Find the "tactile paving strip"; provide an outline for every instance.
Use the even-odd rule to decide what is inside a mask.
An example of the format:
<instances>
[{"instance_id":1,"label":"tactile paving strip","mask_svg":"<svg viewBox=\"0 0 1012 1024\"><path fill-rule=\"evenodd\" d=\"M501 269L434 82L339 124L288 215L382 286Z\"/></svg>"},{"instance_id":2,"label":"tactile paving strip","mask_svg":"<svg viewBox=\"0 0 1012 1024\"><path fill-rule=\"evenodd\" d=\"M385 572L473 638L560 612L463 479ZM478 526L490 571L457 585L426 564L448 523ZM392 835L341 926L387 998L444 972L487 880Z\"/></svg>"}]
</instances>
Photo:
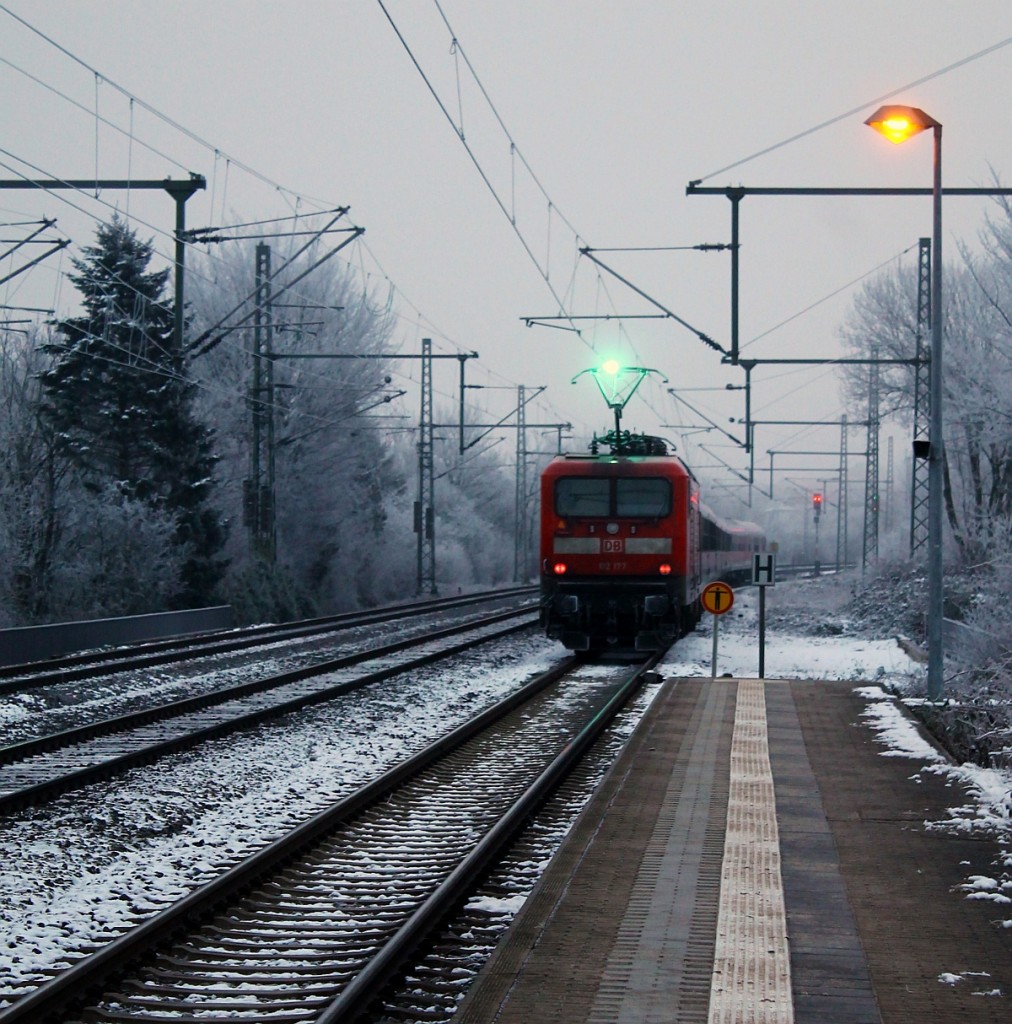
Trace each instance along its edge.
<instances>
[{"instance_id":1,"label":"tactile paving strip","mask_svg":"<svg viewBox=\"0 0 1012 1024\"><path fill-rule=\"evenodd\" d=\"M725 844L709 1014L709 1024L793 1024L790 966L773 780L769 757L764 687L760 680L739 681L731 757L731 768Z\"/></svg>"}]
</instances>

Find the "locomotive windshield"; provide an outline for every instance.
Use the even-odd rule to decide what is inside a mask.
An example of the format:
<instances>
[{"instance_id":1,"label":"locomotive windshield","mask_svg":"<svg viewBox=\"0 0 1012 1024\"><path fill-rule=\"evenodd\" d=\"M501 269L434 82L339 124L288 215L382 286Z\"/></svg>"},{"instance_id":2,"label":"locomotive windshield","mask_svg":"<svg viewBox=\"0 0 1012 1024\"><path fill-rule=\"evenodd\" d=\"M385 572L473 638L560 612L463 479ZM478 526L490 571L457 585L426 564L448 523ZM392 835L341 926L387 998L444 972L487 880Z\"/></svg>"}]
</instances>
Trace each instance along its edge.
<instances>
[{"instance_id":1,"label":"locomotive windshield","mask_svg":"<svg viewBox=\"0 0 1012 1024\"><path fill-rule=\"evenodd\" d=\"M614 517L658 519L671 513L671 484L667 479L643 477L610 479L597 477L562 477L556 481L555 496L555 511L559 517Z\"/></svg>"},{"instance_id":2,"label":"locomotive windshield","mask_svg":"<svg viewBox=\"0 0 1012 1024\"><path fill-rule=\"evenodd\" d=\"M611 485L609 480L604 478L563 477L556 482L556 512L559 516L568 517L607 516L611 513Z\"/></svg>"},{"instance_id":3,"label":"locomotive windshield","mask_svg":"<svg viewBox=\"0 0 1012 1024\"><path fill-rule=\"evenodd\" d=\"M616 480L616 516L658 518L671 514L671 486L668 480L660 478L628 478Z\"/></svg>"}]
</instances>

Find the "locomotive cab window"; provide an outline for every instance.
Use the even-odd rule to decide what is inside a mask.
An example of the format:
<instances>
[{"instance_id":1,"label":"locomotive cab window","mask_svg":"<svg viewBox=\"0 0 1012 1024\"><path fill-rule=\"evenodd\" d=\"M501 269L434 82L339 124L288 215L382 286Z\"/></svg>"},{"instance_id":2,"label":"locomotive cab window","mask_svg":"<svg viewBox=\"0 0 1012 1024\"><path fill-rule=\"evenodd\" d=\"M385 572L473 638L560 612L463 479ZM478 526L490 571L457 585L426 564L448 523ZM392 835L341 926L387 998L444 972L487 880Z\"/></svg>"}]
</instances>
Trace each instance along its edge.
<instances>
[{"instance_id":1,"label":"locomotive cab window","mask_svg":"<svg viewBox=\"0 0 1012 1024\"><path fill-rule=\"evenodd\" d=\"M671 510L671 487L668 480L657 478L628 478L616 480L616 501L615 514L620 517L627 517L656 519L669 515Z\"/></svg>"},{"instance_id":2,"label":"locomotive cab window","mask_svg":"<svg viewBox=\"0 0 1012 1024\"><path fill-rule=\"evenodd\" d=\"M555 503L557 516L572 518L579 517L608 516L610 512L610 483L607 479L595 478L565 477L556 481Z\"/></svg>"},{"instance_id":3,"label":"locomotive cab window","mask_svg":"<svg viewBox=\"0 0 1012 1024\"><path fill-rule=\"evenodd\" d=\"M555 513L562 518L598 517L657 519L671 514L671 483L663 478L621 478L617 479L578 477L562 477L555 482Z\"/></svg>"}]
</instances>

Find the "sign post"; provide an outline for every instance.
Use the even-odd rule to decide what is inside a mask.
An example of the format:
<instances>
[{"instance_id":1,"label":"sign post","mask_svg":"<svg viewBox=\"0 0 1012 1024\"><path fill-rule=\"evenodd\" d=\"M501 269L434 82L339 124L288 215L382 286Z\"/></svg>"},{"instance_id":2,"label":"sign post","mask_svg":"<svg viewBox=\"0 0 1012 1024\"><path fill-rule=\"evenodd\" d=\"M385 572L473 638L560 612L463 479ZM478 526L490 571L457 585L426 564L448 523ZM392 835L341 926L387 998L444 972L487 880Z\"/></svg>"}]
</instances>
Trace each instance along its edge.
<instances>
[{"instance_id":1,"label":"sign post","mask_svg":"<svg viewBox=\"0 0 1012 1024\"><path fill-rule=\"evenodd\" d=\"M759 587L759 679L765 678L765 621L766 587L775 585L776 553L772 551L754 553L753 560L752 583Z\"/></svg>"},{"instance_id":2,"label":"sign post","mask_svg":"<svg viewBox=\"0 0 1012 1024\"><path fill-rule=\"evenodd\" d=\"M719 581L708 584L701 593L700 598L703 608L714 615L713 630L713 646L711 662L711 678L716 678L718 639L718 625L720 616L732 608L734 601L734 594L732 588L727 584Z\"/></svg>"}]
</instances>

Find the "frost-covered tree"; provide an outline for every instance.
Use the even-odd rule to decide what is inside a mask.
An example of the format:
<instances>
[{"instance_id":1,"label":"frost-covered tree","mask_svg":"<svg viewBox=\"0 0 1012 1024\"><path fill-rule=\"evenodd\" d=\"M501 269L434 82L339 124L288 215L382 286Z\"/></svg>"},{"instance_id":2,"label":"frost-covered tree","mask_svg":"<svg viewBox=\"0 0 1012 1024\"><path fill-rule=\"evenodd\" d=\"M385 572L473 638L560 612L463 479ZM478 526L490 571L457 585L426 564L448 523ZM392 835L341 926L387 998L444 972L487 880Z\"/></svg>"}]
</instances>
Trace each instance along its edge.
<instances>
[{"instance_id":1,"label":"frost-covered tree","mask_svg":"<svg viewBox=\"0 0 1012 1024\"><path fill-rule=\"evenodd\" d=\"M4 577L0 589L4 611L3 619L7 625L38 621L48 616L51 605L52 572L61 534L60 492L71 466L59 456L54 434L38 415L39 389L37 375L45 366L44 356L20 335L6 333L0 353L0 490L0 554Z\"/></svg>"},{"instance_id":2,"label":"frost-covered tree","mask_svg":"<svg viewBox=\"0 0 1012 1024\"><path fill-rule=\"evenodd\" d=\"M999 204L1000 214L989 218L982 240L986 256L981 260L965 259L987 312L987 325L976 351L978 378L983 382L974 410L974 416L987 434L986 471L995 482L988 506L991 518L1012 523L1012 375L1012 204L1003 196ZM1006 530L1005 545L1012 545L1012 538Z\"/></svg>"},{"instance_id":3,"label":"frost-covered tree","mask_svg":"<svg viewBox=\"0 0 1012 1024\"><path fill-rule=\"evenodd\" d=\"M149 612L161 609L178 589L183 559L174 540L175 524L163 509L124 495L118 487L89 480L62 449L51 426L40 416L40 376L47 367L47 358L37 341L8 333L0 351L0 625L27 625L41 622Z\"/></svg>"},{"instance_id":4,"label":"frost-covered tree","mask_svg":"<svg viewBox=\"0 0 1012 1024\"><path fill-rule=\"evenodd\" d=\"M247 531L236 527L229 538L229 598L245 617L272 617L375 603L404 593L397 561L402 543L393 548L387 533L388 513L403 490L392 455L397 440L385 429L400 422L373 418L399 412L390 370L379 358L287 359L286 355L373 357L391 349L392 316L351 267L333 260L308 273L263 316L272 323L273 424L274 434L276 561L269 565L253 551ZM252 424L250 389L254 366L252 317L242 319L254 309L255 242L220 248L196 268L190 289L195 330L203 333L226 318L241 329L220 332L194 362L194 371L205 386L200 397L201 416L214 425L221 458L216 474L230 521L243 522L244 481L251 477ZM288 246L272 246L273 292L277 294L323 255L317 246L291 261Z\"/></svg>"},{"instance_id":5,"label":"frost-covered tree","mask_svg":"<svg viewBox=\"0 0 1012 1024\"><path fill-rule=\"evenodd\" d=\"M287 244L272 243L272 293L284 295L261 313L261 341L268 321L271 325L277 547L274 565L256 556L247 530L231 530L229 599L243 618L262 619L382 603L415 595L417 573L413 507L418 487L419 362L375 358L398 349L392 309L355 267L336 260L320 264L324 241L289 264ZM201 380L200 413L214 426L221 459L215 471L230 520L239 524L243 515L243 481L251 476L254 278L256 239L217 247L204 261L190 261L194 271L189 287L195 336L207 338L192 366ZM435 450L436 574L439 589L502 583L512 581L515 491L514 434L492 435L460 456L455 430L438 430ZM435 412L437 422L456 422L457 407ZM529 485L536 491L536 471L531 458ZM288 359L289 354L343 357ZM446 379L436 369L436 393ZM489 421L490 412L475 413L479 421Z\"/></svg>"},{"instance_id":6,"label":"frost-covered tree","mask_svg":"<svg viewBox=\"0 0 1012 1024\"><path fill-rule=\"evenodd\" d=\"M164 295L169 270L150 271L153 249L116 216L98 229L96 244L85 249L70 278L80 293L84 313L57 324L58 337L44 346L53 363L41 374L43 418L55 435L60 452L71 460L96 492L113 485L126 501L142 501L165 512L175 524L175 543L187 553L178 589L171 603L184 608L204 604L213 598L224 567L220 554L225 532L219 516L210 504L213 462L211 435L193 414L194 384L187 378L185 360L174 344L172 310Z\"/></svg>"},{"instance_id":7,"label":"frost-covered tree","mask_svg":"<svg viewBox=\"0 0 1012 1024\"><path fill-rule=\"evenodd\" d=\"M986 257L946 269L943 297L943 383L945 431L944 494L946 514L953 536L964 557L976 561L989 550L1012 516L1012 267L1012 230L1007 222L990 226L994 244ZM855 353L895 359L911 359L916 351L916 279L913 270L893 270L870 281L857 297L841 335ZM895 365L880 368L880 400L883 413L894 413L908 424L912 420L914 391L913 367ZM849 397L860 409L867 398L867 370L852 372L848 380Z\"/></svg>"},{"instance_id":8,"label":"frost-covered tree","mask_svg":"<svg viewBox=\"0 0 1012 1024\"><path fill-rule=\"evenodd\" d=\"M482 438L473 448L459 454L455 436L436 451L437 575L462 585L481 584L485 585L508 584L513 580L516 497L515 436L493 435ZM532 461L528 468L529 499L527 504L528 514L532 521L536 514L538 476ZM528 537L536 537L528 522Z\"/></svg>"}]
</instances>

